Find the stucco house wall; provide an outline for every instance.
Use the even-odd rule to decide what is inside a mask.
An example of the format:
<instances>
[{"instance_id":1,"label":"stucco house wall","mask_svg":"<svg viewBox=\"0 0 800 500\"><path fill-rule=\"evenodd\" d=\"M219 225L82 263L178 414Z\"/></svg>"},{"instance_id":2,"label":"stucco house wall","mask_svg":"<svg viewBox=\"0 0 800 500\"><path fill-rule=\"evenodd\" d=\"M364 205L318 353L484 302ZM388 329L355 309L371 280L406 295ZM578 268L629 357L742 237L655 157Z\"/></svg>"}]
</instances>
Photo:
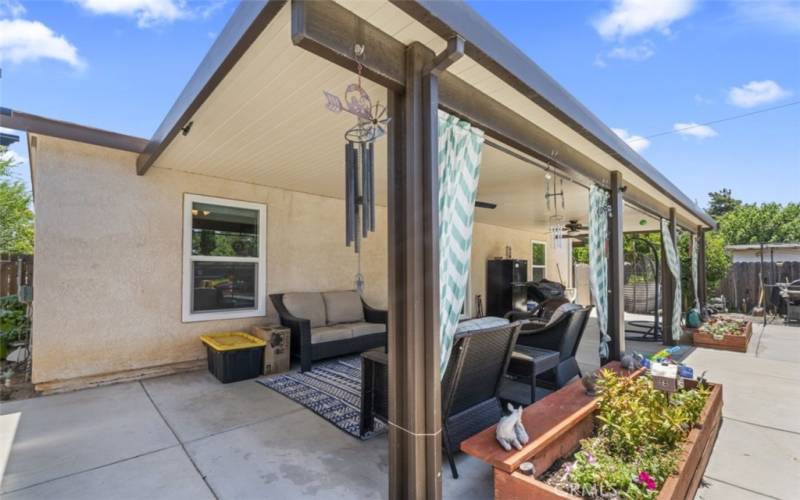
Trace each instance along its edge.
<instances>
[{"instance_id":1,"label":"stucco house wall","mask_svg":"<svg viewBox=\"0 0 800 500\"><path fill-rule=\"evenodd\" d=\"M343 246L344 206L341 200L155 167L144 176L135 176L135 154L71 141L38 136L33 167L36 219L33 336L33 382L42 390L56 390L199 367L205 360L205 351L197 336L210 332L243 329L266 320L261 318L183 323L181 319L183 194L191 193L267 204L267 293L310 290L351 289L358 264L352 249ZM473 290L485 290L486 259L503 253L506 244L512 244L514 256L529 258L529 245L535 234L476 223L473 256ZM362 269L366 281L365 300L380 308L387 305L387 209L379 206L377 230L363 244ZM269 320L277 320L270 304L268 311Z\"/></svg>"}]
</instances>

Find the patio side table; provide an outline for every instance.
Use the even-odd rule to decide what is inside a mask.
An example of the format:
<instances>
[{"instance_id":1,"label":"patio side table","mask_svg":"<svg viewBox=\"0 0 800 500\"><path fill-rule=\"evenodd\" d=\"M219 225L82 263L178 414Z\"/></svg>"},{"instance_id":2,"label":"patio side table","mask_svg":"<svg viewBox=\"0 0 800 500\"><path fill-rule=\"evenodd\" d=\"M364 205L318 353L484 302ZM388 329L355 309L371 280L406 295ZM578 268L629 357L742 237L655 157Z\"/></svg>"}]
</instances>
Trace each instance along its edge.
<instances>
[{"instance_id":1,"label":"patio side table","mask_svg":"<svg viewBox=\"0 0 800 500\"><path fill-rule=\"evenodd\" d=\"M530 380L530 400L526 402L527 398L518 390L514 390L513 383L505 383L500 394L501 399L506 399L525 406L532 404L536 401L536 377L558 366L560 353L556 351L521 345L516 345L508 369L508 374Z\"/></svg>"},{"instance_id":2,"label":"patio side table","mask_svg":"<svg viewBox=\"0 0 800 500\"><path fill-rule=\"evenodd\" d=\"M361 353L362 372L361 405L360 436L364 436L374 431L374 421L376 417L385 423L388 418L388 356L383 347Z\"/></svg>"}]
</instances>

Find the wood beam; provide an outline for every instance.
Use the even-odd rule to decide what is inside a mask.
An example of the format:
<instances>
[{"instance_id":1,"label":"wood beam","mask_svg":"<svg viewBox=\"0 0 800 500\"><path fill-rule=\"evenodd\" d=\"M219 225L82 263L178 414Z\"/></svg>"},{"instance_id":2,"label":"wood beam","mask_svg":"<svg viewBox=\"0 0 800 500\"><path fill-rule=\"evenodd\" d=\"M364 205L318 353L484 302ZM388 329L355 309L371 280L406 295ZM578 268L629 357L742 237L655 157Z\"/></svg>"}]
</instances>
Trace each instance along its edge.
<instances>
[{"instance_id":1,"label":"wood beam","mask_svg":"<svg viewBox=\"0 0 800 500\"><path fill-rule=\"evenodd\" d=\"M663 237L661 240L661 259L662 293L662 308L663 314L662 323L663 345L672 346L677 343L672 337L672 319L675 291L675 280L668 266ZM677 239L677 228L675 208L671 207L669 211L669 231L673 244Z\"/></svg>"},{"instance_id":2,"label":"wood beam","mask_svg":"<svg viewBox=\"0 0 800 500\"><path fill-rule=\"evenodd\" d=\"M601 360L601 362L620 361L625 351L624 293L624 261L623 238L624 190L622 174L618 171L612 171L610 178L610 205L608 259L608 334L612 338L609 350L610 360Z\"/></svg>"},{"instance_id":3,"label":"wood beam","mask_svg":"<svg viewBox=\"0 0 800 500\"><path fill-rule=\"evenodd\" d=\"M395 91L402 91L405 84L405 45L337 3L329 0L291 0L291 26L293 43L353 72L357 71L357 62L354 55L354 47L356 43L364 45L365 49L362 61L364 77Z\"/></svg>"},{"instance_id":4,"label":"wood beam","mask_svg":"<svg viewBox=\"0 0 800 500\"><path fill-rule=\"evenodd\" d=\"M390 499L441 499L441 407L439 362L438 197L438 157L436 151L438 133L436 83L426 70L432 66L434 54L421 44L414 43L406 49L404 93L390 92L389 107L393 121L389 131L389 184L388 188L389 252L389 328L388 343L389 377L389 489Z\"/></svg>"}]
</instances>

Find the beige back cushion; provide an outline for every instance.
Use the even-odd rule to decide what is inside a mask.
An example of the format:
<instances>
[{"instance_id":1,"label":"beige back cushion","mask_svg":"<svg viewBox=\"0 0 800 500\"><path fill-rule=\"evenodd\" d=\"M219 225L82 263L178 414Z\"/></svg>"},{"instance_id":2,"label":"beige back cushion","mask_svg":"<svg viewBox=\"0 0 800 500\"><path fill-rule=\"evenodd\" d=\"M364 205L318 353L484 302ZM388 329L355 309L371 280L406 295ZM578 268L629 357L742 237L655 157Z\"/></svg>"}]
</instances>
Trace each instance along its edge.
<instances>
[{"instance_id":1,"label":"beige back cushion","mask_svg":"<svg viewBox=\"0 0 800 500\"><path fill-rule=\"evenodd\" d=\"M294 316L303 319L309 319L311 328L325 326L327 321L325 305L321 293L317 292L297 292L293 293L288 293L284 294L283 301L285 308Z\"/></svg>"},{"instance_id":2,"label":"beige back cushion","mask_svg":"<svg viewBox=\"0 0 800 500\"><path fill-rule=\"evenodd\" d=\"M364 322L364 313L361 300L357 292L353 291L332 291L332 292L322 292L324 299L328 324Z\"/></svg>"}]
</instances>

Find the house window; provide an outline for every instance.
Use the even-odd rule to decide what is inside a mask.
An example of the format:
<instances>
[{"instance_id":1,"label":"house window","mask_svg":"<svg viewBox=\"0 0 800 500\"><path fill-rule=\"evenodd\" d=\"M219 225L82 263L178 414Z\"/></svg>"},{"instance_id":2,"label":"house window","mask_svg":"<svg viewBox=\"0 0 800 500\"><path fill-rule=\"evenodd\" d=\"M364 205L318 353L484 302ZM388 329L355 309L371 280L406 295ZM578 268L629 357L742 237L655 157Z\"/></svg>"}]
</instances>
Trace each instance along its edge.
<instances>
[{"instance_id":1,"label":"house window","mask_svg":"<svg viewBox=\"0 0 800 500\"><path fill-rule=\"evenodd\" d=\"M531 241L531 281L538 282L545 278L546 270L546 243L537 241Z\"/></svg>"},{"instance_id":2,"label":"house window","mask_svg":"<svg viewBox=\"0 0 800 500\"><path fill-rule=\"evenodd\" d=\"M265 316L266 296L266 206L261 204L186 194L184 200L183 283L183 321L196 321Z\"/></svg>"}]
</instances>

